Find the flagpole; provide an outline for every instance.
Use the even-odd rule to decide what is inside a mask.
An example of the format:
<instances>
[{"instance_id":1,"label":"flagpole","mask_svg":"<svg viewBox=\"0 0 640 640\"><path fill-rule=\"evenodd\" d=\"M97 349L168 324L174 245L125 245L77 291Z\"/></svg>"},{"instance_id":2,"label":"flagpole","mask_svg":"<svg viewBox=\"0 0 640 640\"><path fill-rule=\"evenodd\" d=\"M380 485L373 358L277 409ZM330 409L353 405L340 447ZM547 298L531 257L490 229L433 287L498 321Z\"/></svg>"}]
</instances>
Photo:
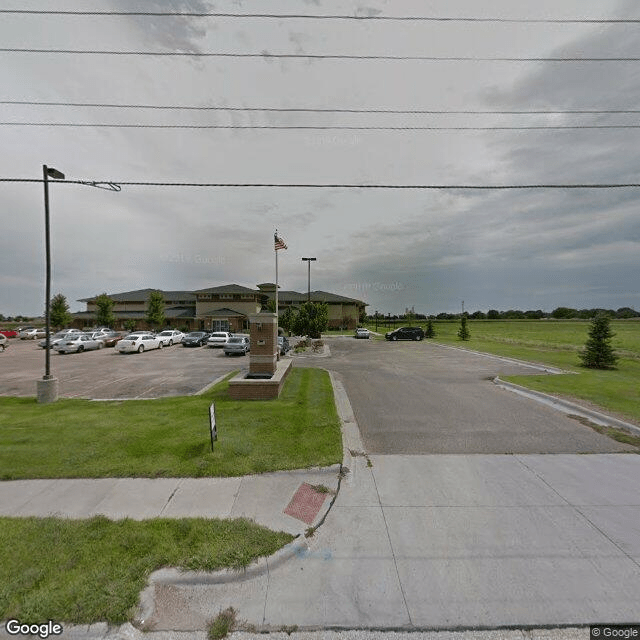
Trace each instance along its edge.
<instances>
[{"instance_id":1,"label":"flagpole","mask_svg":"<svg viewBox=\"0 0 640 640\"><path fill-rule=\"evenodd\" d=\"M277 248L274 242L275 258L275 264L276 274L275 283L276 287L275 292L275 302L276 324L278 321L278 252ZM275 239L277 236L277 228L274 237Z\"/></svg>"}]
</instances>

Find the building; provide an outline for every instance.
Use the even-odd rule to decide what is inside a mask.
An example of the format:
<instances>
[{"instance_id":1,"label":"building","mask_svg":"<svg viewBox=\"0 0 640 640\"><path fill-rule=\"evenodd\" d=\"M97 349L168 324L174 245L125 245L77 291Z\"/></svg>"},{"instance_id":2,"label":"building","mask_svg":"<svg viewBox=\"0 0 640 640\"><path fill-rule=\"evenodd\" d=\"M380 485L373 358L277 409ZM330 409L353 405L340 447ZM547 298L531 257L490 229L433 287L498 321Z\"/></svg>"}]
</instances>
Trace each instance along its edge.
<instances>
[{"instance_id":1,"label":"building","mask_svg":"<svg viewBox=\"0 0 640 640\"><path fill-rule=\"evenodd\" d=\"M188 331L197 330L242 332L249 329L249 315L265 310L275 302L275 283L263 283L253 289L236 284L232 284L191 291L161 291L165 301L166 327ZM114 329L123 330L130 324L140 329L150 328L145 321L146 311L150 294L157 289L149 288L107 295L114 301L113 314L116 320ZM313 291L310 298L312 302L324 302L328 304L330 328L355 328L366 307L366 302L323 291ZM74 326L83 327L96 325L96 296L79 300L87 305L85 311L73 314ZM287 307L297 308L307 300L308 294L280 290L278 294L279 313Z\"/></svg>"}]
</instances>

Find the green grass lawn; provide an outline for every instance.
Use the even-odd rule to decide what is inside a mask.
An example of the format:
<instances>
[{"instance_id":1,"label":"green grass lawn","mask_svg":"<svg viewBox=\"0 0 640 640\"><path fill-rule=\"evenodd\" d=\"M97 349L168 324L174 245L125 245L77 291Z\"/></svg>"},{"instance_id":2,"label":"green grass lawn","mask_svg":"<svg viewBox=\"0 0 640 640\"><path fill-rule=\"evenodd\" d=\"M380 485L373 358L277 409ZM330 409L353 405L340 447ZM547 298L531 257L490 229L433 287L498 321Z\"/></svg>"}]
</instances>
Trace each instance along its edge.
<instances>
[{"instance_id":1,"label":"green grass lawn","mask_svg":"<svg viewBox=\"0 0 640 640\"><path fill-rule=\"evenodd\" d=\"M612 411L629 420L640 424L640 321L611 320L611 326L615 335L611 343L620 359L615 370L593 370L582 367L578 355L584 346L590 326L589 321L517 320L496 321L468 320L471 337L469 341L460 341L456 335L460 325L459 321L434 321L436 334L434 341L470 349L558 367L578 375L558 375L504 376L505 379L542 392L590 402L608 411Z\"/></svg>"},{"instance_id":2,"label":"green grass lawn","mask_svg":"<svg viewBox=\"0 0 640 640\"><path fill-rule=\"evenodd\" d=\"M242 568L259 557L270 555L294 538L290 534L274 532L245 520L159 519L139 522L127 519L114 521L99 516L88 520L65 520L53 518L0 518L0 619L17 618L23 623L40 623L51 619L59 622L88 624L100 621L122 623L133 618L140 593L146 585L150 573L162 567L169 566L192 570L215 570L225 567Z\"/></svg>"},{"instance_id":3,"label":"green grass lawn","mask_svg":"<svg viewBox=\"0 0 640 640\"><path fill-rule=\"evenodd\" d=\"M62 399L53 404L39 405L33 398L0 398L0 479L110 477L177 477L236 476L254 473L334 464L341 460L341 433L329 375L323 370L294 368L286 381L280 398L266 401L235 401L227 397L228 382L224 381L202 396L108 402ZM218 438L211 453L209 429L209 404L215 401Z\"/></svg>"}]
</instances>

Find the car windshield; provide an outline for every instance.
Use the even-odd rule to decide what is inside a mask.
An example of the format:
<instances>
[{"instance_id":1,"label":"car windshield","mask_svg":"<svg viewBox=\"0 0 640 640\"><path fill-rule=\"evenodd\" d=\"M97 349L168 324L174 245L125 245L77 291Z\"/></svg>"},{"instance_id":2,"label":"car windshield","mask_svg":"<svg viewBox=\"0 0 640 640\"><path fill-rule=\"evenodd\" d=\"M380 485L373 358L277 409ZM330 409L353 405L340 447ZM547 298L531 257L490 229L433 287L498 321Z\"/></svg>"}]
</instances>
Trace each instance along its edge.
<instances>
[{"instance_id":1,"label":"car windshield","mask_svg":"<svg viewBox=\"0 0 640 640\"><path fill-rule=\"evenodd\" d=\"M242 338L229 338L228 342L231 343L241 343L245 340Z\"/></svg>"},{"instance_id":2,"label":"car windshield","mask_svg":"<svg viewBox=\"0 0 640 640\"><path fill-rule=\"evenodd\" d=\"M203 332L190 332L187 337L190 337L197 338L201 337L206 334Z\"/></svg>"},{"instance_id":3,"label":"car windshield","mask_svg":"<svg viewBox=\"0 0 640 640\"><path fill-rule=\"evenodd\" d=\"M213 333L211 337L216 338L226 338L228 334L224 333Z\"/></svg>"},{"instance_id":4,"label":"car windshield","mask_svg":"<svg viewBox=\"0 0 640 640\"><path fill-rule=\"evenodd\" d=\"M163 331L159 334L157 335L161 336L170 336L174 333L171 331Z\"/></svg>"},{"instance_id":5,"label":"car windshield","mask_svg":"<svg viewBox=\"0 0 640 640\"><path fill-rule=\"evenodd\" d=\"M138 335L130 334L123 339L128 340L137 340L140 336Z\"/></svg>"}]
</instances>

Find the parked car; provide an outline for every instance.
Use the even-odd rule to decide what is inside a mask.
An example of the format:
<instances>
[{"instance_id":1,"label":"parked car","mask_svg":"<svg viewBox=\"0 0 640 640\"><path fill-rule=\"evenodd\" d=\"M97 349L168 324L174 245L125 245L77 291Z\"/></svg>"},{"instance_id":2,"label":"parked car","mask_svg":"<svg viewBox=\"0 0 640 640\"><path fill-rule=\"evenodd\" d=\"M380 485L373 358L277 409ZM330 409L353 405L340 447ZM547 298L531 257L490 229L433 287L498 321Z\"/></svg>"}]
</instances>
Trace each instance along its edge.
<instances>
[{"instance_id":1,"label":"parked car","mask_svg":"<svg viewBox=\"0 0 640 640\"><path fill-rule=\"evenodd\" d=\"M370 337L370 333L368 329L364 328L356 328L355 333L355 338L358 339L369 339Z\"/></svg>"},{"instance_id":2,"label":"parked car","mask_svg":"<svg viewBox=\"0 0 640 640\"><path fill-rule=\"evenodd\" d=\"M182 339L182 345L185 347L200 347L206 345L209 337L209 333L201 331L196 331L186 334Z\"/></svg>"},{"instance_id":3,"label":"parked car","mask_svg":"<svg viewBox=\"0 0 640 640\"><path fill-rule=\"evenodd\" d=\"M114 346L122 339L122 335L118 332L110 330L104 333L102 333L98 336L100 340L102 340L105 346L110 347Z\"/></svg>"},{"instance_id":4,"label":"parked car","mask_svg":"<svg viewBox=\"0 0 640 640\"><path fill-rule=\"evenodd\" d=\"M3 334L0 334L0 352L4 351L6 347L8 342L8 338Z\"/></svg>"},{"instance_id":5,"label":"parked car","mask_svg":"<svg viewBox=\"0 0 640 640\"><path fill-rule=\"evenodd\" d=\"M392 341L403 340L414 340L418 341L424 339L424 330L420 327L401 327L385 334L385 338Z\"/></svg>"},{"instance_id":6,"label":"parked car","mask_svg":"<svg viewBox=\"0 0 640 640\"><path fill-rule=\"evenodd\" d=\"M46 330L43 328L29 328L22 330L19 334L19 338L23 340L30 339L43 338L46 334Z\"/></svg>"},{"instance_id":7,"label":"parked car","mask_svg":"<svg viewBox=\"0 0 640 640\"><path fill-rule=\"evenodd\" d=\"M213 332L209 337L207 342L208 346L213 348L224 347L224 346L232 335L231 333L227 332Z\"/></svg>"},{"instance_id":8,"label":"parked car","mask_svg":"<svg viewBox=\"0 0 640 640\"><path fill-rule=\"evenodd\" d=\"M157 349L162 349L164 343L154 335L150 333L142 333L138 334L130 334L121 339L114 348L121 353L127 353L136 352L141 353L146 350Z\"/></svg>"},{"instance_id":9,"label":"parked car","mask_svg":"<svg viewBox=\"0 0 640 640\"><path fill-rule=\"evenodd\" d=\"M50 348L57 348L58 344L65 338L83 333L79 330L71 329L63 330L50 334ZM46 335L45 339L41 340L38 344L41 348L46 349Z\"/></svg>"},{"instance_id":10,"label":"parked car","mask_svg":"<svg viewBox=\"0 0 640 640\"><path fill-rule=\"evenodd\" d=\"M73 334L61 340L56 349L60 354L77 352L78 353L89 350L96 350L104 348L104 343L100 340L91 336L92 335L83 333L81 334Z\"/></svg>"},{"instance_id":11,"label":"parked car","mask_svg":"<svg viewBox=\"0 0 640 640\"><path fill-rule=\"evenodd\" d=\"M248 337L244 336L231 336L223 346L223 350L226 356L234 354L246 355L246 353L250 351L250 341Z\"/></svg>"},{"instance_id":12,"label":"parked car","mask_svg":"<svg viewBox=\"0 0 640 640\"><path fill-rule=\"evenodd\" d=\"M13 330L7 330L9 329L5 330L0 330L0 335L4 335L7 338L13 338L18 336L19 335L17 331Z\"/></svg>"},{"instance_id":13,"label":"parked car","mask_svg":"<svg viewBox=\"0 0 640 640\"><path fill-rule=\"evenodd\" d=\"M288 340L285 336L278 336L277 341L278 339L278 343L279 351L280 355L286 355L286 354L290 349L291 348Z\"/></svg>"},{"instance_id":14,"label":"parked car","mask_svg":"<svg viewBox=\"0 0 640 640\"><path fill-rule=\"evenodd\" d=\"M181 342L185 334L177 330L165 330L157 334L158 339L162 340L163 346L171 346Z\"/></svg>"}]
</instances>

